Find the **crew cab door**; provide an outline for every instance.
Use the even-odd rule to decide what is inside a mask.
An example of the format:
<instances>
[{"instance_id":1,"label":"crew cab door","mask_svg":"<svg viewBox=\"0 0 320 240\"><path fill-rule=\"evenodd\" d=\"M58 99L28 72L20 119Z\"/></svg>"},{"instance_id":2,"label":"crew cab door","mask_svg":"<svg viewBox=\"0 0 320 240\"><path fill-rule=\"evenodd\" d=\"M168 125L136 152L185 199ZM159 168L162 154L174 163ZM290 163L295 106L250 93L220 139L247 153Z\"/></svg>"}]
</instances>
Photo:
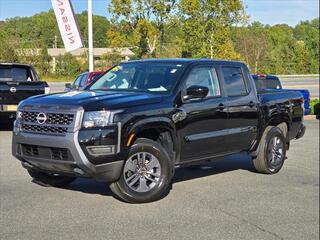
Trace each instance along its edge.
<instances>
[{"instance_id":1,"label":"crew cab door","mask_svg":"<svg viewBox=\"0 0 320 240\"><path fill-rule=\"evenodd\" d=\"M191 86L206 86L209 90L208 94L205 98L197 99L191 99L183 102L179 110L185 112L185 118L177 124L177 128L179 128L179 134L181 145L181 162L195 161L223 153L225 144L224 131L227 119L227 111L222 106L223 98L221 95L220 86L215 67L208 65L203 66L196 66L191 69L184 82L183 89L183 96L186 96L186 89Z\"/></svg>"},{"instance_id":2,"label":"crew cab door","mask_svg":"<svg viewBox=\"0 0 320 240\"><path fill-rule=\"evenodd\" d=\"M229 153L234 153L249 150L256 138L259 118L258 105L258 100L251 81L246 73L247 69L244 69L240 66L221 66L220 70L223 80L223 86L225 93L227 96L227 100L225 104L228 110L228 118L226 126L228 132L225 136L226 144L226 151Z\"/></svg>"}]
</instances>

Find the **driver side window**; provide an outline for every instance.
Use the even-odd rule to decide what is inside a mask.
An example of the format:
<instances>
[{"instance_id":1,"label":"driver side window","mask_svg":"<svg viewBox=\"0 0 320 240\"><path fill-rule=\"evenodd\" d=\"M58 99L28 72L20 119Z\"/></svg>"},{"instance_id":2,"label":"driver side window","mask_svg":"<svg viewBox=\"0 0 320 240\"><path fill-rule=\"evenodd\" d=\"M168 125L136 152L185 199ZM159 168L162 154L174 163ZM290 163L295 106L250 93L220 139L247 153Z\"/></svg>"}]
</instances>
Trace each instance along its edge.
<instances>
[{"instance_id":1,"label":"driver side window","mask_svg":"<svg viewBox=\"0 0 320 240\"><path fill-rule=\"evenodd\" d=\"M209 89L207 97L215 97L220 96L220 89L217 74L215 68L209 67L196 67L191 70L191 71L188 76L186 82L186 89L194 85L203 86L208 88Z\"/></svg>"}]
</instances>

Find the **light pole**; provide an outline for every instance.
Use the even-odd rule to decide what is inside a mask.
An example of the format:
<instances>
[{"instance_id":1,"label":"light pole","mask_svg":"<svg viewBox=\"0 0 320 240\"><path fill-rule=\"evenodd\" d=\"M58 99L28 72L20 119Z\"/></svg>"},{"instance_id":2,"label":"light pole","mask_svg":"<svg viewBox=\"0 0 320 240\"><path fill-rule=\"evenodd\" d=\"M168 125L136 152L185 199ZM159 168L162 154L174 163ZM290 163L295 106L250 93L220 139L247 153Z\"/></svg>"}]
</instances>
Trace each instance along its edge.
<instances>
[{"instance_id":1,"label":"light pole","mask_svg":"<svg viewBox=\"0 0 320 240\"><path fill-rule=\"evenodd\" d=\"M92 0L88 0L88 46L89 64L89 72L92 72L94 69L93 49L93 39L92 22Z\"/></svg>"}]
</instances>

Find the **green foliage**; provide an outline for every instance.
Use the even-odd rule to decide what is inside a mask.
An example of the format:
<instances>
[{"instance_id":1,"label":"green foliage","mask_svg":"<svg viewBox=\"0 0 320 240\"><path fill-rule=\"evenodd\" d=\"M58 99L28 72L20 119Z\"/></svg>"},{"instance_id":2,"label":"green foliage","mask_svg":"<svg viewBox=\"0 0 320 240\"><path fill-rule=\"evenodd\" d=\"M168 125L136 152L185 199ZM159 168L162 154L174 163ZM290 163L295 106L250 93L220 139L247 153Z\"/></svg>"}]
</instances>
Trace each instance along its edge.
<instances>
[{"instance_id":1,"label":"green foliage","mask_svg":"<svg viewBox=\"0 0 320 240\"><path fill-rule=\"evenodd\" d=\"M186 56L210 58L237 59L241 56L233 50L234 48L230 38L230 30L232 25L240 22L244 16L243 15L243 9L242 2L238 0L225 1L221 0L206 1L196 0L181 0L179 5L180 17L182 24L182 31L183 55Z\"/></svg>"},{"instance_id":2,"label":"green foliage","mask_svg":"<svg viewBox=\"0 0 320 240\"><path fill-rule=\"evenodd\" d=\"M243 27L233 28L232 38L236 47L236 51L240 53L244 61L247 62L253 72L272 74L302 74L319 73L319 18L311 21L302 22L293 28L285 24L281 24L272 26L262 24L257 22L253 23L247 27Z\"/></svg>"},{"instance_id":3,"label":"green foliage","mask_svg":"<svg viewBox=\"0 0 320 240\"><path fill-rule=\"evenodd\" d=\"M320 115L320 103L319 99L314 99L310 101L310 114L313 115Z\"/></svg>"},{"instance_id":4,"label":"green foliage","mask_svg":"<svg viewBox=\"0 0 320 240\"><path fill-rule=\"evenodd\" d=\"M3 32L0 31L0 44L1 42L0 49L0 62L17 62L19 61L19 57L17 55L14 50L14 46L9 42L7 35Z\"/></svg>"},{"instance_id":5,"label":"green foliage","mask_svg":"<svg viewBox=\"0 0 320 240\"><path fill-rule=\"evenodd\" d=\"M109 68L115 65L120 63L122 60L122 56L120 54L116 53L112 53L110 54L104 55L102 58L104 64L105 65L100 67L104 68Z\"/></svg>"},{"instance_id":6,"label":"green foliage","mask_svg":"<svg viewBox=\"0 0 320 240\"><path fill-rule=\"evenodd\" d=\"M271 26L255 22L249 25L244 25L247 19L241 0L213 0L207 1L191 0L111 0L108 11L112 14L110 21L101 16L93 16L94 47L128 47L137 54L134 58L163 57L221 58L226 59L239 59L245 61L253 72L272 74L302 74L319 73L319 18L309 21L304 21L293 27L283 24ZM34 64L41 75L51 74L50 59L47 53L47 48L57 47L64 48L53 11L49 10L30 17L20 17L12 18L0 23L0 61L11 62L21 62ZM87 68L87 56L83 56L83 61L79 62L74 57L66 56L66 60L60 57L59 75L65 74L72 75ZM87 47L87 12L81 12L77 17L84 44ZM25 48L41 49L41 54L27 57L16 50ZM104 56L101 64L112 65L121 59L116 53L109 56ZM69 71L62 62L66 62L70 65ZM107 66L97 66L102 69Z\"/></svg>"},{"instance_id":7,"label":"green foliage","mask_svg":"<svg viewBox=\"0 0 320 240\"><path fill-rule=\"evenodd\" d=\"M74 77L82 71L81 64L76 58L69 53L66 54L57 58L56 73L59 76L72 76Z\"/></svg>"}]
</instances>

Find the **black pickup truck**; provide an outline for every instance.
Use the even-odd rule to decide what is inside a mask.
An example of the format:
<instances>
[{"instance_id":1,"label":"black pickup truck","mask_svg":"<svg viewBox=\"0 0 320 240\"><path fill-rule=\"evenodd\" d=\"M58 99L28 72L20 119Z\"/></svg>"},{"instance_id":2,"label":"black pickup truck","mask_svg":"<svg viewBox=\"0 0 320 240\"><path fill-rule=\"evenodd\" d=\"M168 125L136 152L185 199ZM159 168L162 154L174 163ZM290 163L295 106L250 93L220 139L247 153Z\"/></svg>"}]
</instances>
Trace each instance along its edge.
<instances>
[{"instance_id":1,"label":"black pickup truck","mask_svg":"<svg viewBox=\"0 0 320 240\"><path fill-rule=\"evenodd\" d=\"M7 63L0 63L0 123L5 122L16 117L17 106L21 100L25 99L31 96L47 93L49 93L49 88L47 83L40 81L38 76L35 70L32 66L27 64Z\"/></svg>"},{"instance_id":2,"label":"black pickup truck","mask_svg":"<svg viewBox=\"0 0 320 240\"><path fill-rule=\"evenodd\" d=\"M14 156L19 159L34 180L52 186L63 186L70 183L77 177L86 177L110 183L111 190L121 199L128 202L147 202L159 199L169 190L176 167L190 165L228 155L241 152L249 153L258 172L269 174L277 173L282 167L289 147L290 140L302 137L305 131L303 120L303 97L299 92L275 91L269 90L257 95L255 85L246 65L239 62L217 60L163 59L126 62L114 67L92 83L83 91L77 91L32 97L20 103L14 128L12 151Z\"/></svg>"}]
</instances>

